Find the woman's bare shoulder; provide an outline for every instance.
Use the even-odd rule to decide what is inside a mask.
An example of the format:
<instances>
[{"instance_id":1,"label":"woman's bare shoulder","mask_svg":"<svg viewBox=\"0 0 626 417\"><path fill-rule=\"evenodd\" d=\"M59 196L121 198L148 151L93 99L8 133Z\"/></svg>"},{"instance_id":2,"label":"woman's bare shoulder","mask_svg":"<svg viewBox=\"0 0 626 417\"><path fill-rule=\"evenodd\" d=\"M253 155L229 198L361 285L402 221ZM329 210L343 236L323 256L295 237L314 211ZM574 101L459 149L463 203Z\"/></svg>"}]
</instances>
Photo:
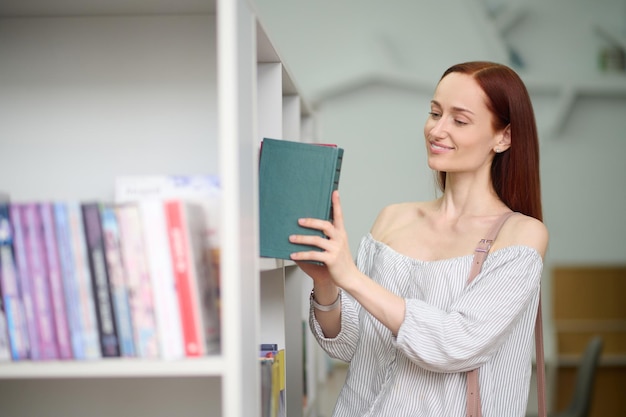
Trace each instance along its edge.
<instances>
[{"instance_id":1,"label":"woman's bare shoulder","mask_svg":"<svg viewBox=\"0 0 626 417\"><path fill-rule=\"evenodd\" d=\"M549 240L549 233L547 228L543 222L535 218L521 214L517 214L509 219L503 227L498 237L502 246L520 245L530 247L536 249L543 258L546 252Z\"/></svg>"},{"instance_id":2,"label":"woman's bare shoulder","mask_svg":"<svg viewBox=\"0 0 626 417\"><path fill-rule=\"evenodd\" d=\"M395 203L384 207L379 213L370 231L373 236L377 238L382 238L391 231L408 223L410 223L421 217L431 202L403 202L401 203Z\"/></svg>"}]
</instances>

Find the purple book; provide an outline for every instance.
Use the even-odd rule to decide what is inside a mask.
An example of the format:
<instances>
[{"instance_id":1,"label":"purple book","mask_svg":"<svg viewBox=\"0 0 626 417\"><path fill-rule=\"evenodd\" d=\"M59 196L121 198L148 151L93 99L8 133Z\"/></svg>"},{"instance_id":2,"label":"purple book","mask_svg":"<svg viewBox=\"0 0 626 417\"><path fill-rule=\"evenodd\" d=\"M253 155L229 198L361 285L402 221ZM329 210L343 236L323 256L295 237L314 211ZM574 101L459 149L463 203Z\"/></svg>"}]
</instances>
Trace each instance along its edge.
<instances>
[{"instance_id":1,"label":"purple book","mask_svg":"<svg viewBox=\"0 0 626 417\"><path fill-rule=\"evenodd\" d=\"M41 215L37 203L27 203L22 206L22 222L24 243L28 262L27 267L32 287L34 306L39 333L40 360L59 359L59 354L55 324L54 312L52 303L45 249Z\"/></svg>"},{"instance_id":2,"label":"purple book","mask_svg":"<svg viewBox=\"0 0 626 417\"><path fill-rule=\"evenodd\" d=\"M10 203L10 215L13 232L14 253L18 278L22 300L24 307L28 332L29 348L29 359L36 360L41 359L39 344L39 333L35 310L35 305L30 276L28 270L27 249L25 247L21 205L16 203Z\"/></svg>"},{"instance_id":3,"label":"purple book","mask_svg":"<svg viewBox=\"0 0 626 417\"><path fill-rule=\"evenodd\" d=\"M57 337L59 357L61 359L70 359L73 357L69 326L66 308L62 272L57 244L57 240L54 216L54 205L49 202L44 202L39 205L41 217L44 245L47 264L52 306L54 313L54 325Z\"/></svg>"}]
</instances>

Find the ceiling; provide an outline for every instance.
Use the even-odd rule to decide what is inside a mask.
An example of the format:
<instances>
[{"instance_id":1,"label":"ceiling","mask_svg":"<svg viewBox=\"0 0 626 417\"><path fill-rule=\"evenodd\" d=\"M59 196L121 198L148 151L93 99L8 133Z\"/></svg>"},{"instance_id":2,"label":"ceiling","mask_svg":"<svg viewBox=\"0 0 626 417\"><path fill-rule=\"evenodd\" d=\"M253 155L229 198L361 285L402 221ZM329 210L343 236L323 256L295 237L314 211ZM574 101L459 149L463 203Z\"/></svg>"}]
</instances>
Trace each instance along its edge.
<instances>
[{"instance_id":1,"label":"ceiling","mask_svg":"<svg viewBox=\"0 0 626 417\"><path fill-rule=\"evenodd\" d=\"M449 65L466 60L491 60L506 63L523 73L539 74L544 78L562 80L564 76L585 78L597 72L597 47L607 43L593 31L598 25L609 27L626 41L626 0L456 0L388 0L384 2L373 0L256 0L260 17L270 37L297 80L301 91L315 103L373 82L432 88L432 84Z\"/></svg>"}]
</instances>

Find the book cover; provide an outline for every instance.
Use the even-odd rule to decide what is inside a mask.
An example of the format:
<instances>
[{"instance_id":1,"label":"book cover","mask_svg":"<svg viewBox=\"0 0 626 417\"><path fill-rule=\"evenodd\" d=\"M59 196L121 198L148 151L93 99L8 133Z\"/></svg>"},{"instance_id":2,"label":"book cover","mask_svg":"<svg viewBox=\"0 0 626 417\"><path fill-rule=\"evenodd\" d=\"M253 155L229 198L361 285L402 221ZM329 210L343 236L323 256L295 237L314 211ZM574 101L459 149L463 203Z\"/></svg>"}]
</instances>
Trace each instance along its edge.
<instances>
[{"instance_id":1,"label":"book cover","mask_svg":"<svg viewBox=\"0 0 626 417\"><path fill-rule=\"evenodd\" d=\"M81 335L82 343L83 347L84 359L97 359L102 357L102 353L96 308L96 299L92 276L90 269L88 257L89 257L87 246L81 203L77 201L70 201L66 204L73 257L73 269L78 288L78 302L80 313Z\"/></svg>"},{"instance_id":2,"label":"book cover","mask_svg":"<svg viewBox=\"0 0 626 417\"><path fill-rule=\"evenodd\" d=\"M24 360L29 358L29 340L25 308L20 293L20 283L18 278L13 249L13 236L9 211L9 204L1 201L0 206L0 284L2 301L6 318L6 330L8 337L11 359L15 361Z\"/></svg>"},{"instance_id":3,"label":"book cover","mask_svg":"<svg viewBox=\"0 0 626 417\"><path fill-rule=\"evenodd\" d=\"M106 260L103 234L100 213L100 203L94 202L85 202L80 204L82 210L89 267L91 274L95 298L95 304L102 357L120 357L120 349L109 278Z\"/></svg>"},{"instance_id":4,"label":"book cover","mask_svg":"<svg viewBox=\"0 0 626 417\"><path fill-rule=\"evenodd\" d=\"M101 206L101 219L105 252L105 256L107 264L114 312L118 333L120 348L120 355L123 357L135 357L134 336L125 271L121 254L120 239L120 234L114 206L106 204Z\"/></svg>"},{"instance_id":5,"label":"book cover","mask_svg":"<svg viewBox=\"0 0 626 417\"><path fill-rule=\"evenodd\" d=\"M308 217L328 220L332 219L331 195L338 188L344 150L337 146L298 142L265 138L262 142L259 167L259 179L260 253L262 257L289 259L292 252L307 250L320 250L319 248L306 245L297 245L289 242L288 237L293 234L324 236L321 232L301 227L296 223L299 218Z\"/></svg>"},{"instance_id":6,"label":"book cover","mask_svg":"<svg viewBox=\"0 0 626 417\"><path fill-rule=\"evenodd\" d=\"M126 282L129 293L129 302L133 324L136 356L143 358L156 358L160 356L158 340L159 336L156 321L152 285L145 246L140 213L137 205L132 203L126 204L116 204L115 209L120 235L120 245L126 278Z\"/></svg>"},{"instance_id":7,"label":"book cover","mask_svg":"<svg viewBox=\"0 0 626 417\"><path fill-rule=\"evenodd\" d=\"M220 340L219 317L215 300L214 285L213 278L206 262L206 241L203 235L205 217L201 207L197 204L182 200L169 200L164 202L171 256L179 300L185 355L189 357L218 353L220 349Z\"/></svg>"},{"instance_id":8,"label":"book cover","mask_svg":"<svg viewBox=\"0 0 626 417\"><path fill-rule=\"evenodd\" d=\"M69 212L65 202L55 202L53 205L54 217L54 223L56 231L56 241L61 273L67 320L73 357L75 359L85 359L85 350L81 317L81 306L80 289L78 275L75 269L74 253L72 239L72 232L70 226Z\"/></svg>"},{"instance_id":9,"label":"book cover","mask_svg":"<svg viewBox=\"0 0 626 417\"><path fill-rule=\"evenodd\" d=\"M57 242L57 235L54 218L54 205L50 202L41 202L39 205L43 238L44 252L47 266L51 305L53 313L53 322L56 333L59 359L70 359L73 357L69 326L68 322L65 296L63 286L63 280Z\"/></svg>"},{"instance_id":10,"label":"book cover","mask_svg":"<svg viewBox=\"0 0 626 417\"><path fill-rule=\"evenodd\" d=\"M155 304L155 315L159 337L159 348L162 359L177 359L185 356L179 303L167 231L167 225L164 204L159 200L145 200L138 203L140 210L146 248L148 255L148 262Z\"/></svg>"}]
</instances>

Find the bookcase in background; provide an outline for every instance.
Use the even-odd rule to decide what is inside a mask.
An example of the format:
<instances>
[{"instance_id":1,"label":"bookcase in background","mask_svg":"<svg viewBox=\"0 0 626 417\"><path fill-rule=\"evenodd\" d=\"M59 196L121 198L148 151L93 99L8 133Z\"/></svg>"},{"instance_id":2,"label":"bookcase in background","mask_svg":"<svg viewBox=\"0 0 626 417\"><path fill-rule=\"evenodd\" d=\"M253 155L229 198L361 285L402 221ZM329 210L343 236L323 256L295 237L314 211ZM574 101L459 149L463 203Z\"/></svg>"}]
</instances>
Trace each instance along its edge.
<instances>
[{"instance_id":1,"label":"bookcase in background","mask_svg":"<svg viewBox=\"0 0 626 417\"><path fill-rule=\"evenodd\" d=\"M0 164L0 187L13 201L112 200L115 177L124 175L201 173L219 175L223 189L221 207L221 262L222 354L207 357L170 361L151 359L112 358L76 361L29 361L0 363L0 414L16 416L169 416L173 415L247 417L259 415L261 410L258 347L263 340L277 343L286 349L288 416L303 414L302 326L305 279L281 261L261 261L258 256L258 209L257 192L258 146L263 136L312 141L314 124L310 108L302 98L255 15L255 4L245 0L8 0L0 3ZM284 304L268 310L277 290Z\"/></svg>"}]
</instances>

